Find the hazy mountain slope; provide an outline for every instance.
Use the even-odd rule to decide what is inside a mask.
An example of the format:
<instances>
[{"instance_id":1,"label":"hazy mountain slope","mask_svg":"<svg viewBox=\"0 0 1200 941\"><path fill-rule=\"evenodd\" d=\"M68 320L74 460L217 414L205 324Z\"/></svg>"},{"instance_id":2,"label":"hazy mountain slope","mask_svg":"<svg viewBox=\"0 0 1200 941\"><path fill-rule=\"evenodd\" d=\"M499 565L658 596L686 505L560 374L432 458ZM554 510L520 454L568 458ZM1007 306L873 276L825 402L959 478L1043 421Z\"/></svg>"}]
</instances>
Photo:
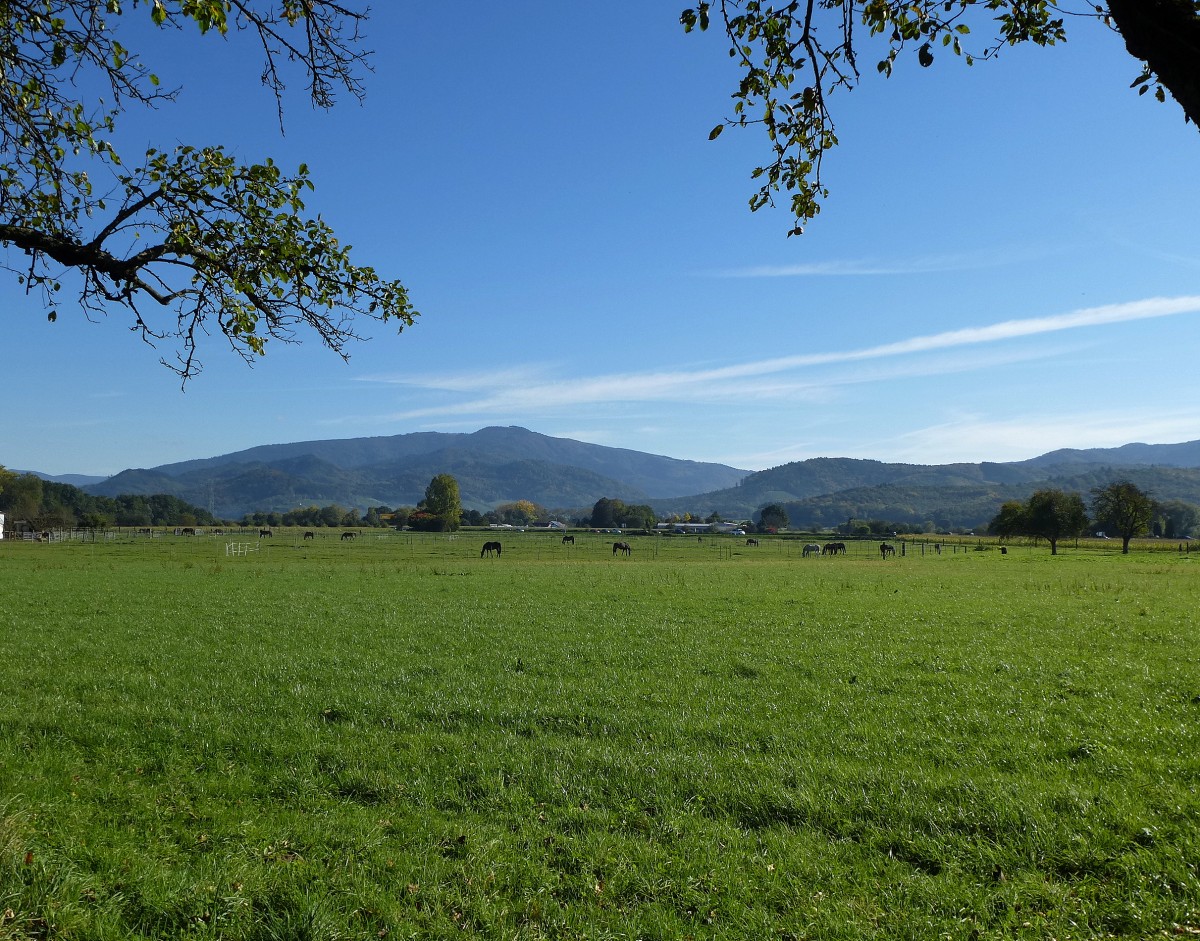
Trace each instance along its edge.
<instances>
[{"instance_id":1,"label":"hazy mountain slope","mask_svg":"<svg viewBox=\"0 0 1200 941\"><path fill-rule=\"evenodd\" d=\"M151 470L167 477L184 477L200 471L212 472L231 464L256 464L275 465L280 461L308 455L345 469L374 468L387 465L429 467L433 455L449 452L471 454L501 464L532 461L577 468L621 483L627 492L639 494L655 493L670 496L731 486L750 472L723 465L691 461L547 436L518 427L489 427L470 434L452 434L428 432L382 437L316 441L261 446L211 458L164 465ZM610 494L600 493L585 502L591 503Z\"/></svg>"},{"instance_id":2,"label":"hazy mountain slope","mask_svg":"<svg viewBox=\"0 0 1200 941\"><path fill-rule=\"evenodd\" d=\"M1049 452L1021 463L1028 465L1060 465L1078 463L1116 466L1143 465L1158 465L1180 467L1200 467L1200 440L1174 444L1157 444L1131 443L1116 448L1100 449L1063 449Z\"/></svg>"},{"instance_id":3,"label":"hazy mountain slope","mask_svg":"<svg viewBox=\"0 0 1200 941\"><path fill-rule=\"evenodd\" d=\"M791 525L800 528L827 528L843 523L850 518L861 520L881 519L896 523L922 524L931 520L938 530L953 528L985 528L1006 500L1026 500L1036 490L1050 488L1079 493L1090 504L1091 491L1119 479L1128 479L1159 501L1179 500L1200 505L1200 469L1151 466L1104 467L1096 468L1090 466L1086 472L1073 475L1061 475L1018 483L987 483L973 486L943 487L888 485L852 489L784 503Z\"/></svg>"},{"instance_id":4,"label":"hazy mountain slope","mask_svg":"<svg viewBox=\"0 0 1200 941\"><path fill-rule=\"evenodd\" d=\"M284 458L273 462L232 463L194 468L174 476L143 470L126 471L86 490L99 495L167 493L208 509L223 518L236 518L253 511L280 512L311 505L355 507L416 505L424 496L425 489L435 474L450 473L458 480L463 506L482 510L524 498L551 508L589 506L602 496L615 496L630 502L647 502L646 494L626 484L583 469L533 460L511 460L472 451L443 450L415 456L406 463L391 463L350 469L342 468L308 454Z\"/></svg>"}]
</instances>

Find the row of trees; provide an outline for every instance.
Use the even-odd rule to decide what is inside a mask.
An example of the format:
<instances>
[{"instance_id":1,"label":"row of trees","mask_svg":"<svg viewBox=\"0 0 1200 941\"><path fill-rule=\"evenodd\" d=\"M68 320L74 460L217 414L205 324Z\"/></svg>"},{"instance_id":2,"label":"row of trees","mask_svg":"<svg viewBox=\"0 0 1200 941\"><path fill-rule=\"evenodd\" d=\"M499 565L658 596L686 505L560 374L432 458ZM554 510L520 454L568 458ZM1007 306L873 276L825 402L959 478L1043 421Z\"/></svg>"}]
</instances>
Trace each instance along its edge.
<instances>
[{"instance_id":1,"label":"row of trees","mask_svg":"<svg viewBox=\"0 0 1200 941\"><path fill-rule=\"evenodd\" d=\"M620 528L639 529L651 529L656 525L657 518L652 508L647 505L627 505L622 500L614 498L602 498L594 504L591 516L584 523L589 526L602 529Z\"/></svg>"},{"instance_id":2,"label":"row of trees","mask_svg":"<svg viewBox=\"0 0 1200 941\"><path fill-rule=\"evenodd\" d=\"M1162 529L1164 518L1167 522L1167 532L1161 533L1175 538L1178 527L1195 525L1196 508L1186 504L1158 504L1150 496L1128 480L1120 480L1091 491L1091 517L1080 494L1053 489L1038 490L1026 501L1007 501L989 524L989 532L1002 537L1029 536L1044 538L1050 543L1051 553L1056 554L1059 540L1080 536L1094 527L1096 531L1119 536L1122 540L1122 553L1128 553L1131 538L1149 533L1156 524Z\"/></svg>"},{"instance_id":3,"label":"row of trees","mask_svg":"<svg viewBox=\"0 0 1200 941\"><path fill-rule=\"evenodd\" d=\"M18 474L0 467L0 509L14 526L19 522L38 530L83 528L102 529L112 526L184 526L213 525L219 522L209 512L170 495L120 495L115 497L95 496L69 484L44 480L32 473Z\"/></svg>"}]
</instances>

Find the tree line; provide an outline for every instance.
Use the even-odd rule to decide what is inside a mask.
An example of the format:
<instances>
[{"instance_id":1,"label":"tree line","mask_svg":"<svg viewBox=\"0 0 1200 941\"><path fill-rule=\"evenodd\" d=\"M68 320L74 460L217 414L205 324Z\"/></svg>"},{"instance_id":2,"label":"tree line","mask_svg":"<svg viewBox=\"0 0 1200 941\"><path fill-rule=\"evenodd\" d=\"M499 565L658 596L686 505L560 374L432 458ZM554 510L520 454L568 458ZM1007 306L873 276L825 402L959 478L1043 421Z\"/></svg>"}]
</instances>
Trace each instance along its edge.
<instances>
[{"instance_id":1,"label":"tree line","mask_svg":"<svg viewBox=\"0 0 1200 941\"><path fill-rule=\"evenodd\" d=\"M1054 555L1060 540L1074 538L1090 531L1109 538L1116 537L1122 539L1122 553L1128 553L1130 541L1136 537L1149 534L1171 538L1188 538L1200 521L1200 508L1182 501L1159 502L1128 480L1119 480L1091 491L1091 515L1080 493L1051 489L1038 490L1025 501L1006 501L989 524L989 532L1000 537L1026 536L1047 539Z\"/></svg>"},{"instance_id":2,"label":"tree line","mask_svg":"<svg viewBox=\"0 0 1200 941\"><path fill-rule=\"evenodd\" d=\"M18 474L0 467L0 508L12 526L22 523L35 530L86 528L103 529L113 526L212 526L221 522L208 511L167 494L103 496L89 494L74 485L44 480L33 473Z\"/></svg>"}]
</instances>

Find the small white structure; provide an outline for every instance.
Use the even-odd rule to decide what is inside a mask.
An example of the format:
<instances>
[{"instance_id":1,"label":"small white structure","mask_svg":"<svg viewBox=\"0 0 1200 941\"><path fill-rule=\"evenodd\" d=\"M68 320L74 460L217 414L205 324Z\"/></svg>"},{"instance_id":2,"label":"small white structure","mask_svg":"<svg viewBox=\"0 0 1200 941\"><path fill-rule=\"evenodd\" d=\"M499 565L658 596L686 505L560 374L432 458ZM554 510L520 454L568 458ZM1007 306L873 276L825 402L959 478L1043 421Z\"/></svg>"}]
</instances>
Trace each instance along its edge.
<instances>
[{"instance_id":1,"label":"small white structure","mask_svg":"<svg viewBox=\"0 0 1200 941\"><path fill-rule=\"evenodd\" d=\"M3 540L4 536L4 527L5 515L2 513L0 513L0 540Z\"/></svg>"}]
</instances>

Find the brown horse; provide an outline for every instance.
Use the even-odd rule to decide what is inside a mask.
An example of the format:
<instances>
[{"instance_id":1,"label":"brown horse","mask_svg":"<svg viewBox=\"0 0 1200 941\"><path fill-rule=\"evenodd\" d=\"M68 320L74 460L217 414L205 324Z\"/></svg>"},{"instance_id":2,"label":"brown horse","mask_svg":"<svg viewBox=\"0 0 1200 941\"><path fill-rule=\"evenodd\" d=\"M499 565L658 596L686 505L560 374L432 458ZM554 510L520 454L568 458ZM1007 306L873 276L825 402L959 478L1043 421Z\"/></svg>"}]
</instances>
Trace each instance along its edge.
<instances>
[{"instance_id":1,"label":"brown horse","mask_svg":"<svg viewBox=\"0 0 1200 941\"><path fill-rule=\"evenodd\" d=\"M482 548L480 558L482 558L486 555L490 556L494 550L497 557L500 557L502 553L502 546L500 542L496 541L486 542Z\"/></svg>"}]
</instances>

